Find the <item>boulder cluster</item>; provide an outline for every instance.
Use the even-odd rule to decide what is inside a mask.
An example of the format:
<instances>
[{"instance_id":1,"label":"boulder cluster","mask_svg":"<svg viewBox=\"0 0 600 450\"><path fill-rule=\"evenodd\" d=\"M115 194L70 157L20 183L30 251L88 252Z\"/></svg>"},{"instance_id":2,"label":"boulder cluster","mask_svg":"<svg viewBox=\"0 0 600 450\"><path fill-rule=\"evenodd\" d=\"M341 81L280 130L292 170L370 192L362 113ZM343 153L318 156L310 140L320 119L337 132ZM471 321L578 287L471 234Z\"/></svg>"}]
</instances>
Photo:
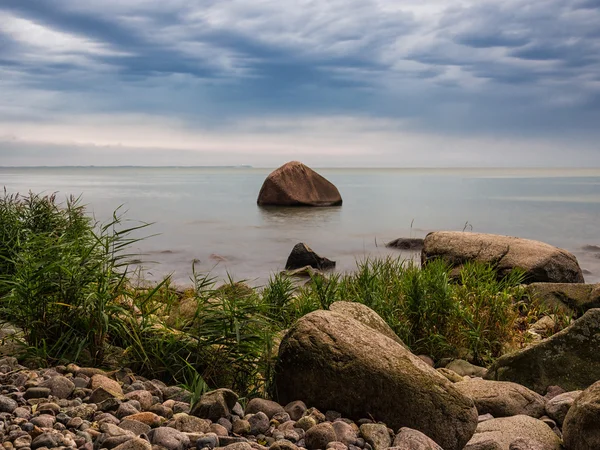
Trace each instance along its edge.
<instances>
[{"instance_id":1,"label":"boulder cluster","mask_svg":"<svg viewBox=\"0 0 600 450\"><path fill-rule=\"evenodd\" d=\"M29 450L60 448L138 450L174 450L223 448L229 450L388 450L600 450L600 380L588 386L590 378L576 378L566 391L550 373L534 389L511 381L496 381L498 369L487 370L456 359L437 369L427 359L413 355L375 312L363 305L337 302L327 311L316 311L301 318L288 332L281 343L276 374L276 401L255 398L241 405L236 393L227 389L214 390L193 401L191 392L138 376L127 370L109 372L73 365L34 370L20 366L14 357L0 358L0 448ZM588 318L600 316L600 309L592 309L564 331L572 337L600 339L600 325ZM566 349L564 335L557 348Z\"/></svg>"}]
</instances>

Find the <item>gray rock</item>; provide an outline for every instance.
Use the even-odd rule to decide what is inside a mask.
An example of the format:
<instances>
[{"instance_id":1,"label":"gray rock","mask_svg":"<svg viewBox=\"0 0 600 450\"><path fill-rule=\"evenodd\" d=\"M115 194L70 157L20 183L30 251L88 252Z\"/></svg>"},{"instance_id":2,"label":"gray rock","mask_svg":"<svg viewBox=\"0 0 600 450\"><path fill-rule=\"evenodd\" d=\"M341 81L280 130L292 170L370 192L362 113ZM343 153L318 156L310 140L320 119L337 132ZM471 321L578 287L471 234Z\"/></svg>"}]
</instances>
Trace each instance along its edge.
<instances>
[{"instance_id":1,"label":"gray rock","mask_svg":"<svg viewBox=\"0 0 600 450\"><path fill-rule=\"evenodd\" d=\"M17 402L11 398L7 397L3 395L0 395L0 412L9 413L13 413L18 406Z\"/></svg>"},{"instance_id":2,"label":"gray rock","mask_svg":"<svg viewBox=\"0 0 600 450\"><path fill-rule=\"evenodd\" d=\"M299 319L282 341L276 368L276 386L280 401L285 402L300 398L322 410L335 410L350 418L357 419L371 416L393 428L405 426L425 432L446 450L460 450L473 434L477 425L477 411L472 401L453 387L452 383L403 347L380 333L355 320L331 311L315 311Z\"/></svg>"},{"instance_id":3,"label":"gray rock","mask_svg":"<svg viewBox=\"0 0 600 450\"><path fill-rule=\"evenodd\" d=\"M512 443L520 440L532 445L542 445L545 450L561 450L561 440L544 422L526 415L518 415L512 417L498 418L481 422L478 426L475 434L466 446L464 450L485 450L490 449L509 450Z\"/></svg>"},{"instance_id":4,"label":"gray rock","mask_svg":"<svg viewBox=\"0 0 600 450\"><path fill-rule=\"evenodd\" d=\"M527 415L538 418L545 414L545 398L525 387L515 383L484 380L479 378L468 379L454 384L457 389L465 395L473 400L480 416L488 413L496 417L502 417L513 416L521 414Z\"/></svg>"},{"instance_id":5,"label":"gray rock","mask_svg":"<svg viewBox=\"0 0 600 450\"><path fill-rule=\"evenodd\" d=\"M264 412L259 412L248 417L248 421L250 425L252 434L262 434L266 432L269 428L270 422L269 424L269 419Z\"/></svg>"},{"instance_id":6,"label":"gray rock","mask_svg":"<svg viewBox=\"0 0 600 450\"><path fill-rule=\"evenodd\" d=\"M568 412L575 400L583 391L572 391L557 395L546 402L546 413L562 427L563 423Z\"/></svg>"},{"instance_id":7,"label":"gray rock","mask_svg":"<svg viewBox=\"0 0 600 450\"><path fill-rule=\"evenodd\" d=\"M541 394L551 385L557 385L569 391L584 389L600 379L600 352L596 349L600 348L600 309L590 309L580 318L574 321L570 326L535 345L501 357L492 365L486 378L504 381L512 381L527 387Z\"/></svg>"},{"instance_id":8,"label":"gray rock","mask_svg":"<svg viewBox=\"0 0 600 450\"><path fill-rule=\"evenodd\" d=\"M168 450L186 450L190 443L188 436L184 433L173 428L167 427L160 427L152 430L147 434L152 444L161 446Z\"/></svg>"},{"instance_id":9,"label":"gray rock","mask_svg":"<svg viewBox=\"0 0 600 450\"><path fill-rule=\"evenodd\" d=\"M404 427L398 431L398 432L394 440L392 448L396 450L444 450L427 436L419 431Z\"/></svg>"},{"instance_id":10,"label":"gray rock","mask_svg":"<svg viewBox=\"0 0 600 450\"><path fill-rule=\"evenodd\" d=\"M436 370L450 381L453 383L463 381L464 377L449 369L445 368L437 368Z\"/></svg>"},{"instance_id":11,"label":"gray rock","mask_svg":"<svg viewBox=\"0 0 600 450\"><path fill-rule=\"evenodd\" d=\"M136 414L140 412L141 411L137 408L136 408L133 402L127 402L119 405L115 413L115 416L119 418L123 418L127 416Z\"/></svg>"},{"instance_id":12,"label":"gray rock","mask_svg":"<svg viewBox=\"0 0 600 450\"><path fill-rule=\"evenodd\" d=\"M230 416L231 410L236 404L238 396L232 391L228 389L219 389L203 394L198 401L192 406L190 414L202 418L208 419L216 422L219 418Z\"/></svg>"},{"instance_id":13,"label":"gray rock","mask_svg":"<svg viewBox=\"0 0 600 450\"><path fill-rule=\"evenodd\" d=\"M198 450L205 448L214 449L212 448L218 447L219 443L219 439L217 435L213 433L207 433L197 439L196 444Z\"/></svg>"},{"instance_id":14,"label":"gray rock","mask_svg":"<svg viewBox=\"0 0 600 450\"><path fill-rule=\"evenodd\" d=\"M255 398L249 401L245 410L245 414L255 414L259 412L263 412L270 419L276 414L285 412L284 408L276 402L259 398Z\"/></svg>"},{"instance_id":15,"label":"gray rock","mask_svg":"<svg viewBox=\"0 0 600 450\"><path fill-rule=\"evenodd\" d=\"M595 450L600 449L600 380L582 392L573 403L567 414L563 424L563 438L565 446L568 450Z\"/></svg>"},{"instance_id":16,"label":"gray rock","mask_svg":"<svg viewBox=\"0 0 600 450\"><path fill-rule=\"evenodd\" d=\"M331 442L336 441L337 439L336 433L331 423L324 422L316 425L312 427L306 432L305 437L305 441L307 449L310 450L325 449L328 443Z\"/></svg>"},{"instance_id":17,"label":"gray rock","mask_svg":"<svg viewBox=\"0 0 600 450\"><path fill-rule=\"evenodd\" d=\"M368 444L370 444L373 450L384 450L391 446L392 441L386 426L385 424L364 424L360 426L360 432L362 436Z\"/></svg>"},{"instance_id":18,"label":"gray rock","mask_svg":"<svg viewBox=\"0 0 600 450\"><path fill-rule=\"evenodd\" d=\"M458 269L467 261L475 261L491 264L495 267L499 277L504 277L514 269L519 268L525 272L525 279L526 283L541 282L570 283L584 283L583 274L575 256L565 250L537 241L497 235L478 233L441 231L430 233L425 237L423 250L421 254L422 264L426 264L430 260L440 258Z\"/></svg>"},{"instance_id":19,"label":"gray rock","mask_svg":"<svg viewBox=\"0 0 600 450\"><path fill-rule=\"evenodd\" d=\"M55 376L44 381L38 386L43 387L50 388L50 393L51 395L60 399L68 399L73 392L75 388L75 384L69 379L63 376Z\"/></svg>"}]
</instances>

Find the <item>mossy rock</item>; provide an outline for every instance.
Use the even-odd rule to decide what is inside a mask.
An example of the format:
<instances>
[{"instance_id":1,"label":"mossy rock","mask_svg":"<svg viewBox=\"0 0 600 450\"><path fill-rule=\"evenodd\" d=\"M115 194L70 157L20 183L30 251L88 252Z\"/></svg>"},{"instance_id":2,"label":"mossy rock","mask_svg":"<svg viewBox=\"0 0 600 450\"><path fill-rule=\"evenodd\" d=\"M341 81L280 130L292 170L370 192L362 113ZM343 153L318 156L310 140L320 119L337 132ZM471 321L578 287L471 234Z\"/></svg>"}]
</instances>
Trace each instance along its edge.
<instances>
[{"instance_id":1,"label":"mossy rock","mask_svg":"<svg viewBox=\"0 0 600 450\"><path fill-rule=\"evenodd\" d=\"M477 412L472 400L460 393L447 379L396 342L355 319L330 311L320 311L310 313L298 320L281 342L275 380L279 404L284 404L296 400L301 400L323 411L337 411L345 417L356 419L367 417L383 422L393 429L405 426L424 432L446 450L461 450L473 434L477 425Z\"/></svg>"},{"instance_id":2,"label":"mossy rock","mask_svg":"<svg viewBox=\"0 0 600 450\"><path fill-rule=\"evenodd\" d=\"M543 395L549 386L556 385L568 391L584 389L600 379L600 309L596 308L588 310L581 318L576 320L568 327L553 336L527 348L501 357L490 368L485 378L501 381L511 381L527 387Z\"/></svg>"}]
</instances>

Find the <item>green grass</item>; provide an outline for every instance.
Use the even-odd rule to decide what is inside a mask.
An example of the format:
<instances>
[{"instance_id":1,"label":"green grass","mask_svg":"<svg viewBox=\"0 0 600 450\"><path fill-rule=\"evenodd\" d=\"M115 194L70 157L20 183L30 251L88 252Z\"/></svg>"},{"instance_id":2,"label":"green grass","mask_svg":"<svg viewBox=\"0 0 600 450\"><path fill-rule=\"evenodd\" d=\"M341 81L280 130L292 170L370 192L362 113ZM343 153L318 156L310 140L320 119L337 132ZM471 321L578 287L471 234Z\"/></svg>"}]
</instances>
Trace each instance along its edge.
<instances>
[{"instance_id":1,"label":"green grass","mask_svg":"<svg viewBox=\"0 0 600 450\"><path fill-rule=\"evenodd\" d=\"M341 300L363 303L377 312L415 354L426 354L437 360L448 357L463 357L477 364L487 364L509 349L524 345L527 341L526 327L543 315L552 313L526 297L521 286L522 274L516 271L500 281L492 266L468 264L457 274L441 261L434 261L421 268L412 262L389 258L360 260L355 271L347 274L313 275L303 286L282 274L274 274L263 288L253 289L231 278L220 287L211 275L193 272L192 287L183 292L171 286L169 279L149 285L141 272L132 272L130 249L145 224L131 226L116 212L108 224L91 221L78 199L69 199L63 204L58 203L55 196L18 196L5 194L0 201L0 319L21 328L22 358L36 364L76 363L109 367L127 366L142 375L185 386L197 397L210 388L230 387L246 399L271 392L277 345L284 331L298 319L311 311L328 308L333 302Z\"/></svg>"}]
</instances>

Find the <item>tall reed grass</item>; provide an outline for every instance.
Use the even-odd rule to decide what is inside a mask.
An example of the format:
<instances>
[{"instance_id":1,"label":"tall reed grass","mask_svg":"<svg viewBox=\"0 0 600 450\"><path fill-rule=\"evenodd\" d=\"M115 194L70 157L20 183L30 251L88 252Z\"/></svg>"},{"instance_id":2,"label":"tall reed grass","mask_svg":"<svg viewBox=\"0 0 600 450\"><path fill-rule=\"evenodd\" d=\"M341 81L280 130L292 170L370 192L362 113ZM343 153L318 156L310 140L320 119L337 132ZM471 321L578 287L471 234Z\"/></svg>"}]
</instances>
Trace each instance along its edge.
<instances>
[{"instance_id":1,"label":"tall reed grass","mask_svg":"<svg viewBox=\"0 0 600 450\"><path fill-rule=\"evenodd\" d=\"M64 204L58 203L54 195L5 195L0 201L0 319L21 329L22 358L36 364L75 362L108 367L127 366L142 375L184 385L197 396L209 388L228 387L247 397L269 395L278 345L283 334L297 319L314 310L328 308L333 302L343 300L363 303L377 312L415 353L428 355L437 360L448 357L462 357L479 364L487 364L507 350L525 344L527 325L548 312L526 298L521 283L523 274L516 271L499 281L492 266L467 263L457 276L441 261L433 261L423 268L402 259L368 259L358 262L355 272L344 274L315 274L303 285L283 274L274 274L265 286L256 289L231 279L221 286L210 275L193 272L192 287L182 291L171 285L169 278L151 285L135 282L144 275L133 271L131 248L147 224L129 225L117 211L109 223L101 224L89 219L79 199L70 198Z\"/></svg>"}]
</instances>

